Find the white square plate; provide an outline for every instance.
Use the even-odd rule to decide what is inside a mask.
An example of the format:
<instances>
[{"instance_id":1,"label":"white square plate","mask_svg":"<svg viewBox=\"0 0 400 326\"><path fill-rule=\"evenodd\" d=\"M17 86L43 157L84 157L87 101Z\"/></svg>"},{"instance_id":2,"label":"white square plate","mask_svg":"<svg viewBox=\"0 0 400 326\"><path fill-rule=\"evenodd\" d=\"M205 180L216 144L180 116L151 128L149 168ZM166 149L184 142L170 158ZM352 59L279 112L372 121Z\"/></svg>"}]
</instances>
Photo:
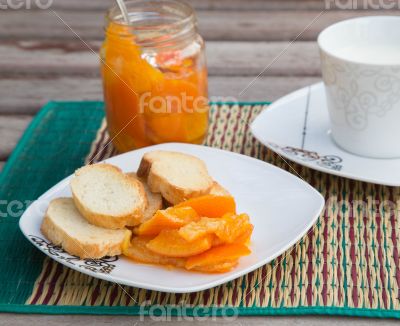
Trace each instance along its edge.
<instances>
[{"instance_id":1,"label":"white square plate","mask_svg":"<svg viewBox=\"0 0 400 326\"><path fill-rule=\"evenodd\" d=\"M68 177L50 189L29 207L20 219L20 227L24 235L40 250L53 259L71 268L94 277L131 286L160 291L182 293L204 290L232 280L252 271L272 260L296 243L309 229L317 219L324 205L324 199L314 188L295 176L283 170L259 160L247 156L208 147L196 145L170 143L148 147L130 152L105 160L105 162L119 166L124 172L136 171L144 153L155 149L178 151L194 155L205 161L212 177L229 190L236 199L238 211L248 213L254 226L251 246L252 254L241 259L238 267L228 273L220 274L205 274L136 263L122 256L93 260L82 260L67 253L51 244L40 231L40 227L44 213L50 200L59 197L71 196Z\"/></svg>"}]
</instances>

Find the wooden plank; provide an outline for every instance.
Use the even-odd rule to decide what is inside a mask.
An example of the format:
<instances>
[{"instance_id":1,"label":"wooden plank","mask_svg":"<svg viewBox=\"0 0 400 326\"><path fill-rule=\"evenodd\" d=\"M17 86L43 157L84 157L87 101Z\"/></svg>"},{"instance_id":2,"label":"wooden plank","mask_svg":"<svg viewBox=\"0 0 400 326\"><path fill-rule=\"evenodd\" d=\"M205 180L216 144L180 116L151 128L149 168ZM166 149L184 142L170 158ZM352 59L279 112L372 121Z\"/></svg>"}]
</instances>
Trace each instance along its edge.
<instances>
[{"instance_id":1,"label":"wooden plank","mask_svg":"<svg viewBox=\"0 0 400 326\"><path fill-rule=\"evenodd\" d=\"M47 102L51 100L102 100L102 90L100 78L87 78L77 77L73 78L67 77L48 78L47 79L39 78L28 79L24 78L20 79L4 79L0 80L0 114L34 114ZM14 91L18 88L18 92Z\"/></svg>"},{"instance_id":2,"label":"wooden plank","mask_svg":"<svg viewBox=\"0 0 400 326\"><path fill-rule=\"evenodd\" d=\"M334 9L357 10L376 9L377 4L383 9L393 9L397 8L395 1L391 2L385 2L358 0L345 1L323 0L248 0L186 0L191 6L197 10L222 10L226 11L233 10L315 10ZM81 1L82 0L53 0L49 9L59 10L94 11L105 11L115 5L115 1L111 0ZM47 1L43 0L37 3L31 0L15 1L15 6L38 10L47 7Z\"/></svg>"},{"instance_id":3,"label":"wooden plank","mask_svg":"<svg viewBox=\"0 0 400 326\"><path fill-rule=\"evenodd\" d=\"M320 81L320 77L260 77L255 80L254 77L230 77L216 76L209 79L209 84L211 100L218 100L222 101L226 100L251 101L273 101L295 90ZM239 94L251 83L253 84L242 94Z\"/></svg>"},{"instance_id":4,"label":"wooden plank","mask_svg":"<svg viewBox=\"0 0 400 326\"><path fill-rule=\"evenodd\" d=\"M296 42L292 44L288 42L224 42L208 41L206 47L209 75L240 76L255 76L268 66L266 73L270 76L315 76L320 75L318 48L316 42ZM90 76L99 76L99 59L97 52L102 42L94 41L87 43L97 54L92 53L83 43L76 41L60 42L52 41L15 41L0 43L0 76L5 77L22 76L39 76L58 75L67 76L71 75Z\"/></svg>"},{"instance_id":5,"label":"wooden plank","mask_svg":"<svg viewBox=\"0 0 400 326\"><path fill-rule=\"evenodd\" d=\"M204 35L206 39L215 40L223 40L268 41L290 41L295 39L302 40L315 40L320 32L325 28L336 22L352 18L358 17L382 15L400 15L399 11L343 11L327 11L323 12L307 11L277 11L267 12L261 11L221 12L199 12L199 20L200 32Z\"/></svg>"},{"instance_id":6,"label":"wooden plank","mask_svg":"<svg viewBox=\"0 0 400 326\"><path fill-rule=\"evenodd\" d=\"M9 115L22 114L35 114L48 100L102 100L102 90L100 78L64 77L57 77L46 79L41 78L19 79L0 79L0 113ZM210 99L222 101L273 101L287 93L318 81L320 77L262 77L256 80L240 97L239 94L249 83L253 81L254 77L211 76L209 79ZM4 115L0 119L5 120Z\"/></svg>"},{"instance_id":7,"label":"wooden plank","mask_svg":"<svg viewBox=\"0 0 400 326\"><path fill-rule=\"evenodd\" d=\"M295 9L320 10L326 7L324 2L320 0L301 0L303 1L295 0L246 0L248 1L239 0L186 0L192 7L198 10L276 10L291 10ZM52 9L85 10L94 10L105 11L110 7L115 5L115 1L111 0L82 1L78 0L54 0L51 6ZM27 4L29 0L24 0Z\"/></svg>"},{"instance_id":8,"label":"wooden plank","mask_svg":"<svg viewBox=\"0 0 400 326\"><path fill-rule=\"evenodd\" d=\"M36 76L52 75L56 74L65 75L99 75L99 66L100 60L97 53L102 42L87 42L88 46L96 51L96 53L91 52L89 48L82 42L74 40L66 42L52 41L20 41L2 42L0 45L0 75L4 77L7 76L27 76L31 75Z\"/></svg>"},{"instance_id":9,"label":"wooden plank","mask_svg":"<svg viewBox=\"0 0 400 326\"><path fill-rule=\"evenodd\" d=\"M375 10L380 9L386 10L395 9L399 9L399 4L394 1L380 1L352 0L348 1L322 0L245 0L247 1L239 0L185 0L198 10L249 10L320 10L366 10L371 9ZM107 0L100 0L100 2L105 1L109 1ZM66 0L57 0L62 1L66 2ZM71 0L72 2L77 0Z\"/></svg>"},{"instance_id":10,"label":"wooden plank","mask_svg":"<svg viewBox=\"0 0 400 326\"><path fill-rule=\"evenodd\" d=\"M207 61L210 75L239 76L255 76L264 71L265 75L272 76L320 76L320 63L318 47L316 42L303 42L301 41L292 43L286 42L218 42L209 41L206 45L207 53Z\"/></svg>"},{"instance_id":11,"label":"wooden plank","mask_svg":"<svg viewBox=\"0 0 400 326\"><path fill-rule=\"evenodd\" d=\"M257 326L261 325L276 326L289 326L293 325L306 326L347 326L350 324L353 326L374 326L378 324L382 326L394 326L398 325L398 320L366 318L325 316L254 316L227 317L192 317L186 316L183 318L166 315L164 319L160 317L126 316L89 315L55 315L33 314L20 314L2 313L2 320L5 326L18 326L22 325L37 326L49 325L56 326L68 326L72 325L81 326L95 325L100 326L107 326L111 325L126 326L138 325L145 326L153 326L162 323L183 326L222 325L226 325Z\"/></svg>"},{"instance_id":12,"label":"wooden plank","mask_svg":"<svg viewBox=\"0 0 400 326\"><path fill-rule=\"evenodd\" d=\"M31 116L22 115L20 116L0 116L0 160L5 161L8 157L20 138L23 132L32 118Z\"/></svg>"},{"instance_id":13,"label":"wooden plank","mask_svg":"<svg viewBox=\"0 0 400 326\"><path fill-rule=\"evenodd\" d=\"M284 41L292 40L298 37L299 40L315 40L320 31L327 26L335 22L355 17L375 15L400 15L399 11L380 11L376 10L364 11L349 10L327 11L323 13L312 11L255 11L209 11L198 11L200 33L208 40L265 41ZM36 11L30 10L23 11L9 10L0 21L0 39L51 39L60 40L77 39L76 35L68 29L51 10L40 10ZM84 40L94 39L99 40L103 39L103 28L104 16L103 12L82 12L57 10L57 14Z\"/></svg>"},{"instance_id":14,"label":"wooden plank","mask_svg":"<svg viewBox=\"0 0 400 326\"><path fill-rule=\"evenodd\" d=\"M297 1L291 0L252 0L244 2L240 0L187 0L188 3L194 8L198 10L204 9L209 10L226 10L249 9L257 9L272 10L277 8L282 9L312 9L324 7L324 4L316 0ZM53 0L50 8L56 10L66 10L93 11L105 11L115 5L115 1L111 0L81 1L77 0ZM43 6L40 2L37 4L29 0L20 0L17 5L24 8L39 9L47 6L47 2L43 0Z\"/></svg>"},{"instance_id":15,"label":"wooden plank","mask_svg":"<svg viewBox=\"0 0 400 326\"><path fill-rule=\"evenodd\" d=\"M187 0L194 8L204 10L251 10L322 10L328 7L327 6L324 1L318 0L252 0L248 1L238 0Z\"/></svg>"}]
</instances>

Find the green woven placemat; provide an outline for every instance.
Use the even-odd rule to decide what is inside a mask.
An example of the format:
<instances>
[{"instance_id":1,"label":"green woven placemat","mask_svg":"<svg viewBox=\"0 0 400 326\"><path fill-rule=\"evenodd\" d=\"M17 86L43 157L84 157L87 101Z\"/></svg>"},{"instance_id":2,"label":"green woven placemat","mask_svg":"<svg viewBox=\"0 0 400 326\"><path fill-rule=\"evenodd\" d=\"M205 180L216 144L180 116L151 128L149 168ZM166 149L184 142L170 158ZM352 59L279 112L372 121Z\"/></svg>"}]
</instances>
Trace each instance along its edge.
<instances>
[{"instance_id":1,"label":"green woven placemat","mask_svg":"<svg viewBox=\"0 0 400 326\"><path fill-rule=\"evenodd\" d=\"M0 175L0 210L1 214L0 223L0 254L3 258L0 263L0 311L20 311L33 312L37 309L26 309L25 303L32 291L36 279L41 271L45 256L28 243L18 228L18 221L24 209L44 192L83 164L86 156L90 149L104 115L103 104L98 102L76 103L49 102L37 115L31 123L16 147Z\"/></svg>"},{"instance_id":2,"label":"green woven placemat","mask_svg":"<svg viewBox=\"0 0 400 326\"><path fill-rule=\"evenodd\" d=\"M325 196L327 204L314 228L293 248L267 265L236 280L209 290L190 294L168 294L129 287L120 287L112 283L92 278L63 266L44 256L24 239L18 228L18 218L26 205L50 187L89 160L100 160L117 153L110 145L104 122L103 104L96 102L55 102L47 105L33 121L13 153L0 176L0 212L4 215L0 220L0 236L2 260L0 264L0 311L54 313L109 314L151 314L151 307L162 307L152 311L157 314L169 307L172 314L180 314L182 304L187 315L223 315L229 313L244 315L273 315L318 314L400 318L400 267L398 246L400 232L399 211L380 205L386 201L395 202L400 196L400 189L362 183L325 174L291 163L291 167L278 156L267 150L250 135L248 125L267 103L213 104L210 117L210 129L206 145L242 153L270 162L288 170L294 169ZM362 210L359 203L370 203Z\"/></svg>"}]
</instances>

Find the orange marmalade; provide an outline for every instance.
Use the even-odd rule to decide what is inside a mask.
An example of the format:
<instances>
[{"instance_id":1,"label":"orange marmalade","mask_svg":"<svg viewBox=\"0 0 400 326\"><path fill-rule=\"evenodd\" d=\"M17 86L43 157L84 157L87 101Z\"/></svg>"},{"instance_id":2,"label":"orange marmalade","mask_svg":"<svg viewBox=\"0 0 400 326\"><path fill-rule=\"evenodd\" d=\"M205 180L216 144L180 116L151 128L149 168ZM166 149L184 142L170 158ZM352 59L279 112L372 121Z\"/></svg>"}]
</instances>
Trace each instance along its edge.
<instances>
[{"instance_id":1,"label":"orange marmalade","mask_svg":"<svg viewBox=\"0 0 400 326\"><path fill-rule=\"evenodd\" d=\"M108 12L105 32L106 37L101 50L101 66L108 130L116 148L122 152L137 148L165 142L201 143L206 136L208 125L207 74L204 50L204 42L197 32L197 23L192 9L187 5L175 0L135 0L126 2L129 15L129 24L125 24L121 13L116 7Z\"/></svg>"}]
</instances>

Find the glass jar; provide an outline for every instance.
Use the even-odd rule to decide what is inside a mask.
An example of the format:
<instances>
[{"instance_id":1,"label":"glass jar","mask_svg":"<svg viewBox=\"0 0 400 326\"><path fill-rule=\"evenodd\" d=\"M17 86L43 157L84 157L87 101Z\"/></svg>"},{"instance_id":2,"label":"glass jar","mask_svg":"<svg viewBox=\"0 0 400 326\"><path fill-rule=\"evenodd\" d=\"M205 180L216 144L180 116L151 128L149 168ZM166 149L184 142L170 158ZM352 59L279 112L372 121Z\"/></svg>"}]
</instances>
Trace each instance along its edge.
<instances>
[{"instance_id":1,"label":"glass jar","mask_svg":"<svg viewBox=\"0 0 400 326\"><path fill-rule=\"evenodd\" d=\"M120 152L151 145L166 142L202 143L206 135L208 126L207 71L203 38L197 33L197 22L192 8L183 2L172 0L134 0L125 2L129 13L130 23L126 24L120 11L117 7L110 9L106 17L105 40L101 49L101 68L108 130L115 146Z\"/></svg>"}]
</instances>

